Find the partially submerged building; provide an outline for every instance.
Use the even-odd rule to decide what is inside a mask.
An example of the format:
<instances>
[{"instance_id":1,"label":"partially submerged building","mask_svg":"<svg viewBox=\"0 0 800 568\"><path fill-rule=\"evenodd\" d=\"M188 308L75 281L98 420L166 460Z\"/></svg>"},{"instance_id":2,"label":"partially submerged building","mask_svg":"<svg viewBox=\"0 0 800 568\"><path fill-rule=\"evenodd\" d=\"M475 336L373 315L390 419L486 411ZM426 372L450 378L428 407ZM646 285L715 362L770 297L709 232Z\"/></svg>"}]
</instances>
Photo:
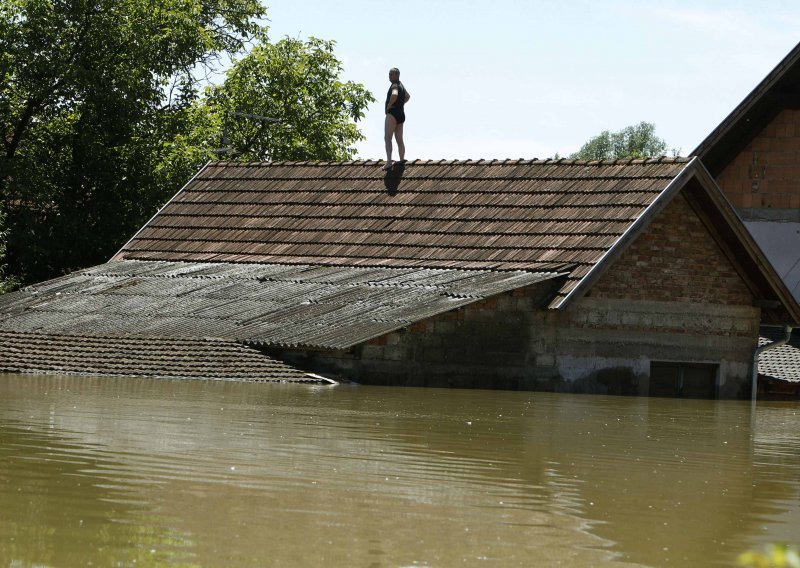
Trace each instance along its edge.
<instances>
[{"instance_id":1,"label":"partially submerged building","mask_svg":"<svg viewBox=\"0 0 800 568\"><path fill-rule=\"evenodd\" d=\"M749 396L752 360L762 322L782 324L800 321L800 308L699 159L662 159L607 162L546 161L410 161L401 175L384 175L378 162L208 164L107 263L0 297L0 341L23 337L32 344L53 337L109 338L114 341L144 340L232 342L307 372L375 384L505 388L652 395L732 398ZM37 371L59 370L58 351L41 350ZM2 363L6 370L21 370L12 363Z\"/></svg>"},{"instance_id":2,"label":"partially submerged building","mask_svg":"<svg viewBox=\"0 0 800 568\"><path fill-rule=\"evenodd\" d=\"M800 44L795 47L701 143L692 153L702 160L763 251L796 299L800 299ZM763 354L760 374L766 388L800 395L800 351L796 332L789 345ZM766 327L762 331L762 344L782 333Z\"/></svg>"},{"instance_id":3,"label":"partially submerged building","mask_svg":"<svg viewBox=\"0 0 800 568\"><path fill-rule=\"evenodd\" d=\"M380 384L515 388L673 396L749 397L755 365L763 396L800 396L800 345L796 331L783 346L762 352L754 365L755 349L786 339L787 326L800 323L800 50L799 44L693 152L696 158L586 162L555 160L410 162L402 175L384 175L377 162L239 164L209 163L108 262L0 297L0 369L12 371L324 382L333 377Z\"/></svg>"}]
</instances>

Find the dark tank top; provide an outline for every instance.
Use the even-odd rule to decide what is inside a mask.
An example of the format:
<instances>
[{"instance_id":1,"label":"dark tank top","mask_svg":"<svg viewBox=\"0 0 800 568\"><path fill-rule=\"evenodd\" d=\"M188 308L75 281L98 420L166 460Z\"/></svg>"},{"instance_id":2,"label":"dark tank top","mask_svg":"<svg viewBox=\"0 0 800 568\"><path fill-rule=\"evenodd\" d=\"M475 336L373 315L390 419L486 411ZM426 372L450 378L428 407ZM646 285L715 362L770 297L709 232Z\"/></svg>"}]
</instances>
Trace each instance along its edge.
<instances>
[{"instance_id":1,"label":"dark tank top","mask_svg":"<svg viewBox=\"0 0 800 568\"><path fill-rule=\"evenodd\" d=\"M388 108L392 93L393 89L397 89L398 93L396 101L392 108L400 110L404 109L405 100L406 96L406 91L401 81L396 81L398 82L392 83L387 93L386 101L385 105L385 109Z\"/></svg>"}]
</instances>

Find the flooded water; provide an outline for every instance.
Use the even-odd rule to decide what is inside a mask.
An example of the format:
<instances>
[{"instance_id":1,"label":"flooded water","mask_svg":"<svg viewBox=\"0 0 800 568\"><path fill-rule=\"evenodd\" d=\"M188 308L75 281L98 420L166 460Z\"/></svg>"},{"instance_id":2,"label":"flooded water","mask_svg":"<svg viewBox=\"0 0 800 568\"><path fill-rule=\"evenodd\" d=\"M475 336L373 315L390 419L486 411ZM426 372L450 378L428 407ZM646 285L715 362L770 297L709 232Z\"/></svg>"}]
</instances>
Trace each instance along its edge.
<instances>
[{"instance_id":1,"label":"flooded water","mask_svg":"<svg viewBox=\"0 0 800 568\"><path fill-rule=\"evenodd\" d=\"M564 565L733 566L738 553L766 542L800 540L800 404L762 403L753 417L748 403L479 391L362 387L324 387L130 379L0 375L0 566L539 566Z\"/></svg>"}]
</instances>

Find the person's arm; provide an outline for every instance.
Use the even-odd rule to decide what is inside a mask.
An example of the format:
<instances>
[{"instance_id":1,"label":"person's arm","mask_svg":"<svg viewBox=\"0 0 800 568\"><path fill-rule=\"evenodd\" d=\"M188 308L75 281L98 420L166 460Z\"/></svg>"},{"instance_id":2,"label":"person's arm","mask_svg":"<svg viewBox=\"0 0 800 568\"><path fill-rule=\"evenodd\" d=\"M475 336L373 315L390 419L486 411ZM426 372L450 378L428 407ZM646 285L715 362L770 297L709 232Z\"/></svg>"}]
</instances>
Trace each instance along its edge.
<instances>
[{"instance_id":1,"label":"person's arm","mask_svg":"<svg viewBox=\"0 0 800 568\"><path fill-rule=\"evenodd\" d=\"M386 111L387 111L392 108L395 103L396 102L398 97L399 91L396 85L393 85L389 102L387 106Z\"/></svg>"},{"instance_id":2,"label":"person's arm","mask_svg":"<svg viewBox=\"0 0 800 568\"><path fill-rule=\"evenodd\" d=\"M410 100L411 96L409 92L407 90L405 93L405 99L404 103L406 103Z\"/></svg>"}]
</instances>

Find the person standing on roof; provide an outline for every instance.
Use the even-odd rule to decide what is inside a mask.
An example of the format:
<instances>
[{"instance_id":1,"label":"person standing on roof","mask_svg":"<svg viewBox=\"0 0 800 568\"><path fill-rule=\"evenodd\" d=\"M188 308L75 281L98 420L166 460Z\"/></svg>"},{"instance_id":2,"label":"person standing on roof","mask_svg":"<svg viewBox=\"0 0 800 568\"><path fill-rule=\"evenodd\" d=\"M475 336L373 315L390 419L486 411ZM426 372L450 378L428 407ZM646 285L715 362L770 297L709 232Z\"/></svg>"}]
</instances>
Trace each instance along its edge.
<instances>
[{"instance_id":1,"label":"person standing on roof","mask_svg":"<svg viewBox=\"0 0 800 568\"><path fill-rule=\"evenodd\" d=\"M400 71L396 67L389 70L389 77L391 85L388 91L385 106L385 141L387 157L386 163L383 169L387 171L393 168L392 153L392 136L396 138L401 166L405 161L405 147L403 139L403 126L405 119L404 106L411 97L400 80Z\"/></svg>"}]
</instances>

